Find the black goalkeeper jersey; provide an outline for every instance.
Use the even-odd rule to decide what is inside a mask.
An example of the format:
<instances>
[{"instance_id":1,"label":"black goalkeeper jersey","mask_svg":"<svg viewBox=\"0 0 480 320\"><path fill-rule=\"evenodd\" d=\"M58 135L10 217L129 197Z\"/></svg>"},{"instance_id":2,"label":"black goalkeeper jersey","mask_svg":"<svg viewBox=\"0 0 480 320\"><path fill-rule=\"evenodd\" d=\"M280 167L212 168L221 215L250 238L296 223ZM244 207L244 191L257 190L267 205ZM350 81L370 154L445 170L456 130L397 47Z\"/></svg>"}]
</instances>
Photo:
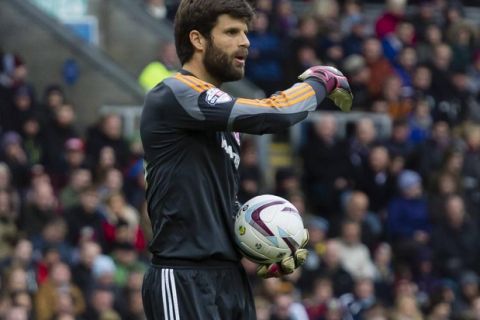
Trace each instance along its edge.
<instances>
[{"instance_id":1,"label":"black goalkeeper jersey","mask_svg":"<svg viewBox=\"0 0 480 320\"><path fill-rule=\"evenodd\" d=\"M240 143L239 132L261 134L280 131L304 119L325 98L325 88L313 79L300 83L267 99L250 99L234 98L214 86L199 79L185 71L181 72L164 80L147 94L142 114L140 128L145 157L148 213L152 224L153 234L149 247L154 256L166 259L175 259L195 261L210 260L239 261L240 255L236 249L233 230L234 218L237 209L236 198L239 182L238 169L240 161Z\"/></svg>"}]
</instances>

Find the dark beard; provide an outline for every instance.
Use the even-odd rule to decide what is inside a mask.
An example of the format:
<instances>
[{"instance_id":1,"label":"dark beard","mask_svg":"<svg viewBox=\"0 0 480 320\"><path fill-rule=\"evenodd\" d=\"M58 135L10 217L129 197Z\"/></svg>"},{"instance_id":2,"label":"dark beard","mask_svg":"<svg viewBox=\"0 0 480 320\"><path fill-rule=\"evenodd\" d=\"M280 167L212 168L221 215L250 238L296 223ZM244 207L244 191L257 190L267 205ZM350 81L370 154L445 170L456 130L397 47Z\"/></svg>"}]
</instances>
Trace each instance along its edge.
<instances>
[{"instance_id":1,"label":"dark beard","mask_svg":"<svg viewBox=\"0 0 480 320\"><path fill-rule=\"evenodd\" d=\"M224 52L213 44L213 40L209 40L208 43L203 60L203 63L208 73L216 79L221 82L226 82L240 80L244 75L244 69L238 69L234 67L233 62L234 58L230 57Z\"/></svg>"}]
</instances>

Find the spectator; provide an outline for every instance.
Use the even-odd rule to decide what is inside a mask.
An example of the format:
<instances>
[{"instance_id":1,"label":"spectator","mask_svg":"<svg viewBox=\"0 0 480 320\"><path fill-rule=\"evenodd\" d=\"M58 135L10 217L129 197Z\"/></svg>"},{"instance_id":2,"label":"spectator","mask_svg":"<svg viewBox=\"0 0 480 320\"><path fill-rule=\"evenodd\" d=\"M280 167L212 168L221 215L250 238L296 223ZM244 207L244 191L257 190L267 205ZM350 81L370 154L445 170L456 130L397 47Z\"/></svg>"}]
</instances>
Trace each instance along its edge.
<instances>
[{"instance_id":1,"label":"spectator","mask_svg":"<svg viewBox=\"0 0 480 320\"><path fill-rule=\"evenodd\" d=\"M290 194L294 193L299 189L300 185L299 179L293 167L282 167L278 168L275 174L275 187L274 194L278 196L286 198Z\"/></svg>"},{"instance_id":2,"label":"spectator","mask_svg":"<svg viewBox=\"0 0 480 320\"><path fill-rule=\"evenodd\" d=\"M78 133L74 125L75 117L75 112L72 105L68 104L64 104L55 111L54 119L51 124L47 128L47 132L48 148L47 152L48 156L47 167L49 173L53 176L53 180L57 188L63 187L62 181L57 181L60 179L59 175L66 170L66 166L64 152L64 148L65 144L68 139L78 137Z\"/></svg>"},{"instance_id":3,"label":"spectator","mask_svg":"<svg viewBox=\"0 0 480 320\"><path fill-rule=\"evenodd\" d=\"M145 272L145 266L142 262L138 260L138 254L135 250L135 247L131 243L125 242L117 242L114 247L112 253L116 266L116 270L114 278L115 284L119 286L119 287L123 287L127 282L129 273L134 272Z\"/></svg>"},{"instance_id":4,"label":"spectator","mask_svg":"<svg viewBox=\"0 0 480 320\"><path fill-rule=\"evenodd\" d=\"M460 284L460 290L458 298L459 302L459 310L462 310L462 312L465 316L467 310L469 309L469 306L473 304L475 300L480 296L479 282L480 280L478 276L475 272L471 271L465 271L460 277L459 286Z\"/></svg>"},{"instance_id":5,"label":"spectator","mask_svg":"<svg viewBox=\"0 0 480 320\"><path fill-rule=\"evenodd\" d=\"M57 206L58 204L52 186L47 182L41 182L33 186L31 203L28 203L23 214L21 226L23 230L25 230L28 236L32 236L39 235L44 227L57 216Z\"/></svg>"},{"instance_id":6,"label":"spectator","mask_svg":"<svg viewBox=\"0 0 480 320\"><path fill-rule=\"evenodd\" d=\"M382 98L386 101L388 113L393 120L402 119L407 117L411 113L413 106L411 100L404 96L403 95L402 82L400 78L396 75L392 75L386 79L382 87Z\"/></svg>"},{"instance_id":7,"label":"spectator","mask_svg":"<svg viewBox=\"0 0 480 320\"><path fill-rule=\"evenodd\" d=\"M375 249L373 256L373 260L375 267L374 280L376 295L381 302L387 305L390 305L393 299L393 285L394 279L393 260L393 256L392 247L388 243L384 242L379 244Z\"/></svg>"},{"instance_id":8,"label":"spectator","mask_svg":"<svg viewBox=\"0 0 480 320\"><path fill-rule=\"evenodd\" d=\"M430 109L429 111L430 115L435 105L435 99L431 90L432 76L431 70L425 65L420 64L415 68L412 79L413 83L413 88L414 92L413 94L415 99L421 99L426 100Z\"/></svg>"},{"instance_id":9,"label":"spectator","mask_svg":"<svg viewBox=\"0 0 480 320\"><path fill-rule=\"evenodd\" d=\"M417 43L416 49L418 56L418 61L421 63L426 63L430 60L433 55L435 47L443 42L443 36L442 31L439 25L435 24L426 25L424 32L419 32L420 40L418 44Z\"/></svg>"},{"instance_id":10,"label":"spectator","mask_svg":"<svg viewBox=\"0 0 480 320\"><path fill-rule=\"evenodd\" d=\"M378 216L372 212L368 211L369 205L369 199L365 193L358 191L354 191L346 196L343 212L343 219L346 221L350 221L358 223L361 229L361 242L371 249L375 248L382 234L382 226ZM339 230L340 225L336 226Z\"/></svg>"},{"instance_id":11,"label":"spectator","mask_svg":"<svg viewBox=\"0 0 480 320\"><path fill-rule=\"evenodd\" d=\"M275 298L272 315L270 320L287 320L292 319L305 320L309 319L306 311L304 307L300 303L294 302L292 296L289 294L278 294Z\"/></svg>"},{"instance_id":12,"label":"spectator","mask_svg":"<svg viewBox=\"0 0 480 320\"><path fill-rule=\"evenodd\" d=\"M291 36L293 33L295 28L297 27L298 19L293 10L291 0L280 0L276 2L275 9L276 14L273 23L274 27L273 28L277 34L285 36Z\"/></svg>"},{"instance_id":13,"label":"spectator","mask_svg":"<svg viewBox=\"0 0 480 320\"><path fill-rule=\"evenodd\" d=\"M16 306L9 308L8 312L7 310L5 317L5 320L27 320L29 319L28 312L24 307Z\"/></svg>"},{"instance_id":14,"label":"spectator","mask_svg":"<svg viewBox=\"0 0 480 320\"><path fill-rule=\"evenodd\" d=\"M424 40L428 31L425 31L431 26L438 26L441 22L437 12L440 11L437 4L432 1L428 0L423 0L419 2L418 7L416 11L410 19L414 26L417 36L420 40Z\"/></svg>"},{"instance_id":15,"label":"spectator","mask_svg":"<svg viewBox=\"0 0 480 320\"><path fill-rule=\"evenodd\" d=\"M89 129L87 135L86 150L87 154L91 159L93 163L97 163L100 158L100 152L104 146L108 146L112 148L114 152L116 161L121 168L123 168L127 165L130 158L130 153L127 141L122 136L122 125L120 116L113 114L104 115L97 125Z\"/></svg>"},{"instance_id":16,"label":"spectator","mask_svg":"<svg viewBox=\"0 0 480 320\"><path fill-rule=\"evenodd\" d=\"M94 277L94 282L93 284L97 287L103 288L107 288L113 292L117 292L118 288L115 284L115 280L116 266L114 260L110 256L101 254L95 257L92 267L92 273ZM95 286L93 289L95 290Z\"/></svg>"},{"instance_id":17,"label":"spectator","mask_svg":"<svg viewBox=\"0 0 480 320\"><path fill-rule=\"evenodd\" d=\"M287 72L285 82L290 81L295 81L299 75L307 68L321 64L319 57L321 53L320 48L319 26L317 21L313 16L307 15L307 16L300 18L297 35L292 38L290 46L291 48L289 57L283 61L283 67Z\"/></svg>"},{"instance_id":18,"label":"spectator","mask_svg":"<svg viewBox=\"0 0 480 320\"><path fill-rule=\"evenodd\" d=\"M262 175L261 170L259 166L258 161L255 142L252 140L247 140L242 143L240 170L239 168L240 176L240 183L238 197L240 202L243 203L256 196L259 195L262 185Z\"/></svg>"},{"instance_id":19,"label":"spectator","mask_svg":"<svg viewBox=\"0 0 480 320\"><path fill-rule=\"evenodd\" d=\"M405 13L407 1L403 0L386 0L386 6L385 10L375 23L375 28L376 36L381 39L393 32L394 32L399 22L403 20Z\"/></svg>"},{"instance_id":20,"label":"spectator","mask_svg":"<svg viewBox=\"0 0 480 320\"><path fill-rule=\"evenodd\" d=\"M6 130L16 131L14 132L20 133L24 124L27 119L36 115L36 108L34 102L33 92L31 87L27 85L22 85L13 90L13 107L11 111L6 114L6 118L4 126Z\"/></svg>"},{"instance_id":21,"label":"spectator","mask_svg":"<svg viewBox=\"0 0 480 320\"><path fill-rule=\"evenodd\" d=\"M415 30L412 24L406 21L402 21L397 24L395 28L395 32L391 32L382 39L382 44L385 57L389 60L392 65L394 65L401 50L406 47L414 45L415 35Z\"/></svg>"},{"instance_id":22,"label":"spectator","mask_svg":"<svg viewBox=\"0 0 480 320\"><path fill-rule=\"evenodd\" d=\"M361 231L360 226L357 222L347 221L342 224L342 229L341 236L339 240L339 255L340 261L343 267L354 279L365 278L373 279L375 270L368 248L360 242L361 236Z\"/></svg>"},{"instance_id":23,"label":"spectator","mask_svg":"<svg viewBox=\"0 0 480 320\"><path fill-rule=\"evenodd\" d=\"M13 247L16 240L18 229L17 230L16 220L18 217L15 211L12 194L5 190L0 188L0 261L10 256L13 250Z\"/></svg>"},{"instance_id":24,"label":"spectator","mask_svg":"<svg viewBox=\"0 0 480 320\"><path fill-rule=\"evenodd\" d=\"M472 64L467 68L470 81L469 82L469 86L471 91L473 95L478 97L478 96L480 92L480 49L477 49L474 54Z\"/></svg>"},{"instance_id":25,"label":"spectator","mask_svg":"<svg viewBox=\"0 0 480 320\"><path fill-rule=\"evenodd\" d=\"M383 84L389 76L393 74L393 69L388 60L384 57L383 50L381 46L381 42L377 38L371 37L366 39L363 43L362 49L362 53L365 58L365 61L370 72L370 75L368 84L369 94L372 99L378 99L381 95L381 88Z\"/></svg>"},{"instance_id":26,"label":"spectator","mask_svg":"<svg viewBox=\"0 0 480 320\"><path fill-rule=\"evenodd\" d=\"M420 144L425 142L428 138L433 124L433 120L430 113L430 107L429 103L427 99L417 99L414 103L413 109L407 120L408 126L410 129L410 133L408 139L410 142L417 146Z\"/></svg>"},{"instance_id":27,"label":"spectator","mask_svg":"<svg viewBox=\"0 0 480 320\"><path fill-rule=\"evenodd\" d=\"M66 172L67 178L73 170L83 167L88 167L88 164L86 163L85 146L83 140L79 138L69 138L65 143L64 147L64 151L66 163Z\"/></svg>"},{"instance_id":28,"label":"spectator","mask_svg":"<svg viewBox=\"0 0 480 320\"><path fill-rule=\"evenodd\" d=\"M319 319L324 318L326 314L328 309L328 305L333 298L333 286L329 278L317 278L314 282L312 295L310 299L306 303L306 309L309 319Z\"/></svg>"},{"instance_id":29,"label":"spectator","mask_svg":"<svg viewBox=\"0 0 480 320\"><path fill-rule=\"evenodd\" d=\"M416 302L415 297L409 296L401 296L397 298L397 299L393 313L391 319L394 320L410 319L413 320L423 320L422 314L418 307Z\"/></svg>"},{"instance_id":30,"label":"spectator","mask_svg":"<svg viewBox=\"0 0 480 320\"><path fill-rule=\"evenodd\" d=\"M277 50L280 44L280 39L274 34L269 31L269 21L267 15L261 12L256 15L253 23L252 32L249 38L250 44L249 53L246 70L246 76L262 89L263 89L268 96L278 90L282 83L283 72L281 66L282 58L281 51ZM280 3L279 6L285 6L285 4Z\"/></svg>"},{"instance_id":31,"label":"spectator","mask_svg":"<svg viewBox=\"0 0 480 320\"><path fill-rule=\"evenodd\" d=\"M28 117L23 124L22 130L21 132L23 136L23 143L29 166L40 165L45 165L46 161L46 147L45 136L40 127L39 121L33 117Z\"/></svg>"},{"instance_id":32,"label":"spectator","mask_svg":"<svg viewBox=\"0 0 480 320\"><path fill-rule=\"evenodd\" d=\"M30 173L30 169L27 156L22 146L22 138L17 132L9 131L2 136L0 153L0 157L10 169L12 181L12 186L21 190L27 187L29 183Z\"/></svg>"},{"instance_id":33,"label":"spectator","mask_svg":"<svg viewBox=\"0 0 480 320\"><path fill-rule=\"evenodd\" d=\"M103 248L107 247L104 231L104 227L105 219L98 208L98 196L95 189L92 187L88 187L80 192L80 204L65 211L65 218L67 222L69 231L68 238L71 245L76 246L87 240L92 240L98 242Z\"/></svg>"},{"instance_id":34,"label":"spectator","mask_svg":"<svg viewBox=\"0 0 480 320\"><path fill-rule=\"evenodd\" d=\"M63 90L59 85L55 84L51 84L45 89L43 101L41 122L42 126L47 128L54 121L55 115L57 111L61 106L65 104L66 97Z\"/></svg>"},{"instance_id":35,"label":"spectator","mask_svg":"<svg viewBox=\"0 0 480 320\"><path fill-rule=\"evenodd\" d=\"M374 287L372 280L369 278L360 278L355 281L355 285L353 293L345 294L340 297L341 304L343 305L347 312L350 317L354 319L363 319L363 314L371 307L375 305L376 301Z\"/></svg>"},{"instance_id":36,"label":"spectator","mask_svg":"<svg viewBox=\"0 0 480 320\"><path fill-rule=\"evenodd\" d=\"M113 193L106 199L106 222L104 225L106 240L111 247L117 239L116 234L120 226L124 225L128 234L127 238L132 245L140 252L144 250L146 245L144 236L139 224L139 213L125 201L123 194L119 193Z\"/></svg>"},{"instance_id":37,"label":"spectator","mask_svg":"<svg viewBox=\"0 0 480 320\"><path fill-rule=\"evenodd\" d=\"M112 291L107 287L100 287L95 288L93 292L89 302L89 306L87 310L83 315L84 319L115 320L121 320L120 316L114 309L114 295Z\"/></svg>"},{"instance_id":38,"label":"spectator","mask_svg":"<svg viewBox=\"0 0 480 320\"><path fill-rule=\"evenodd\" d=\"M166 78L174 74L175 71L179 69L180 65L177 57L176 52L175 44L171 42L167 42L161 47L158 59L149 63L141 72L138 79L139 83L143 88L146 91L150 90ZM159 1L163 3L163 0Z\"/></svg>"},{"instance_id":39,"label":"spectator","mask_svg":"<svg viewBox=\"0 0 480 320\"><path fill-rule=\"evenodd\" d=\"M464 158L462 166L462 185L466 201L470 212L476 213L480 207L480 192L478 187L480 183L480 126L476 125L466 127L465 136L466 149L464 153ZM480 215L476 214L472 217L480 222Z\"/></svg>"},{"instance_id":40,"label":"spectator","mask_svg":"<svg viewBox=\"0 0 480 320\"><path fill-rule=\"evenodd\" d=\"M457 177L450 173L446 172L441 172L438 176L431 191L430 192L430 196L428 201L429 205L429 211L430 219L433 224L438 224L442 222L446 216L445 211L446 206L445 205L449 197L455 194L460 194L461 190L460 186L460 182Z\"/></svg>"},{"instance_id":41,"label":"spectator","mask_svg":"<svg viewBox=\"0 0 480 320\"><path fill-rule=\"evenodd\" d=\"M428 211L427 202L423 194L422 181L420 175L414 171L408 170L404 170L399 177L398 182L399 196L392 199L388 206L388 218L387 222L388 228L388 234L396 250L398 259L403 259L402 261L408 257L412 257L417 251L427 243L430 237L431 226L428 217Z\"/></svg>"},{"instance_id":42,"label":"spectator","mask_svg":"<svg viewBox=\"0 0 480 320\"><path fill-rule=\"evenodd\" d=\"M32 255L32 244L28 239L20 238L16 242L13 254L7 258L1 261L0 266L2 271L11 273L11 276L7 277L9 280L7 287L12 291L19 289L26 290L30 292L36 291L37 287L36 281L35 266Z\"/></svg>"},{"instance_id":43,"label":"spectator","mask_svg":"<svg viewBox=\"0 0 480 320\"><path fill-rule=\"evenodd\" d=\"M409 141L410 131L410 127L408 126L408 122L404 119L400 119L393 122L393 126L391 136L391 138L385 143L390 155L398 155L402 157L408 165L411 162L415 149L413 144Z\"/></svg>"},{"instance_id":44,"label":"spectator","mask_svg":"<svg viewBox=\"0 0 480 320\"><path fill-rule=\"evenodd\" d=\"M389 200L394 193L394 180L389 171L390 158L387 149L382 146L376 146L371 149L368 161L368 165L364 171L362 171L358 174L356 179L357 189L362 191L367 195L370 200L370 205L369 209L382 217L384 216L384 212L387 206Z\"/></svg>"},{"instance_id":45,"label":"spectator","mask_svg":"<svg viewBox=\"0 0 480 320\"><path fill-rule=\"evenodd\" d=\"M34 251L35 257L40 257L45 254L41 254L46 250L52 249L56 250L61 260L68 263L72 262L73 258L72 247L68 244L66 239L67 231L67 225L63 217L55 217L44 226L41 233L37 235L32 238L32 243Z\"/></svg>"},{"instance_id":46,"label":"spectator","mask_svg":"<svg viewBox=\"0 0 480 320\"><path fill-rule=\"evenodd\" d=\"M298 287L304 292L311 292L313 288L310 280L318 275L320 266L326 252L327 242L327 234L329 226L328 221L323 218L316 216L311 216L305 219L307 229L308 229L310 237L306 248L309 252L305 264L303 265L301 274L298 283Z\"/></svg>"},{"instance_id":47,"label":"spectator","mask_svg":"<svg viewBox=\"0 0 480 320\"><path fill-rule=\"evenodd\" d=\"M317 120L314 124L312 134L307 141L301 152L303 157L304 171L304 181L307 198L312 207L314 213L321 212L327 217L336 211L339 206L338 199L339 195L348 185L349 165L347 161L347 147L346 143L336 137L337 129L336 118L332 115L325 115Z\"/></svg>"},{"instance_id":48,"label":"spectator","mask_svg":"<svg viewBox=\"0 0 480 320\"><path fill-rule=\"evenodd\" d=\"M429 182L432 181L427 178L431 177L430 173L440 171L444 160L453 143L450 133L450 127L446 122L442 121L433 124L431 135L419 148L419 166L421 175Z\"/></svg>"},{"instance_id":49,"label":"spectator","mask_svg":"<svg viewBox=\"0 0 480 320\"><path fill-rule=\"evenodd\" d=\"M103 205L108 197L116 193L122 192L124 183L124 179L122 173L117 169L113 167L107 167L103 173L98 181L97 186L97 192Z\"/></svg>"},{"instance_id":50,"label":"spectator","mask_svg":"<svg viewBox=\"0 0 480 320\"><path fill-rule=\"evenodd\" d=\"M77 316L83 313L85 309L85 302L80 290L76 286L71 283L71 274L68 266L62 263L56 263L52 268L51 275L46 283L41 285L35 297L36 313L36 319L41 320L50 320L54 314L55 305L58 301L57 298L60 292L69 292L73 301L74 311Z\"/></svg>"},{"instance_id":51,"label":"spectator","mask_svg":"<svg viewBox=\"0 0 480 320\"><path fill-rule=\"evenodd\" d=\"M68 184L63 188L60 194L60 201L64 209L68 210L72 207L78 205L80 202L80 194L82 190L91 186L92 184L92 177L91 173L88 169L78 168L72 171L70 175L70 180Z\"/></svg>"},{"instance_id":52,"label":"spectator","mask_svg":"<svg viewBox=\"0 0 480 320\"><path fill-rule=\"evenodd\" d=\"M343 69L346 75L349 79L349 83L354 96L355 96L355 100L353 103L353 108L363 110L361 109L366 109L369 104L369 100L370 98L368 89L368 85L370 82L370 71L366 64L365 59L361 55L353 54L346 58L343 63Z\"/></svg>"},{"instance_id":53,"label":"spectator","mask_svg":"<svg viewBox=\"0 0 480 320\"><path fill-rule=\"evenodd\" d=\"M396 59L394 66L396 73L400 78L402 82L402 97L413 97L414 93L412 78L415 68L417 64L417 55L416 51L414 47L406 46L400 50Z\"/></svg>"},{"instance_id":54,"label":"spectator","mask_svg":"<svg viewBox=\"0 0 480 320\"><path fill-rule=\"evenodd\" d=\"M73 282L77 285L82 292L86 301L91 292L93 283L94 283L95 279L93 275L93 266L96 258L101 254L101 250L100 246L96 243L92 241L84 241L80 246L79 259L77 263L73 266L72 271L72 278Z\"/></svg>"},{"instance_id":55,"label":"spectator","mask_svg":"<svg viewBox=\"0 0 480 320\"><path fill-rule=\"evenodd\" d=\"M321 262L318 274L320 276L326 277L332 280L334 293L336 297L349 292L353 289L353 280L349 273L342 267L340 259L340 243L336 240L329 240L326 245L324 257Z\"/></svg>"},{"instance_id":56,"label":"spectator","mask_svg":"<svg viewBox=\"0 0 480 320\"><path fill-rule=\"evenodd\" d=\"M436 104L434 111L434 120L444 120L449 121L448 117L442 114L444 112L439 108L442 101L448 101L451 96L451 84L450 68L452 57L452 52L450 47L446 44L442 43L435 46L433 54L428 65L432 74L431 94L435 98Z\"/></svg>"},{"instance_id":57,"label":"spectator","mask_svg":"<svg viewBox=\"0 0 480 320\"><path fill-rule=\"evenodd\" d=\"M361 175L363 171L368 165L368 160L370 151L372 147L376 142L377 138L377 134L376 129L373 122L370 118L365 117L358 120L355 124L355 132L354 136L350 139L349 143L348 158L354 171L354 175L357 176Z\"/></svg>"},{"instance_id":58,"label":"spectator","mask_svg":"<svg viewBox=\"0 0 480 320\"><path fill-rule=\"evenodd\" d=\"M440 263L438 268L443 276L456 278L461 276L462 272L469 270L477 270L479 261L478 248L478 236L477 225L471 221L465 210L463 199L459 195L454 195L449 197L446 203L446 214L445 221L441 224L435 227L432 237L432 246L434 251L436 263Z\"/></svg>"},{"instance_id":59,"label":"spectator","mask_svg":"<svg viewBox=\"0 0 480 320\"><path fill-rule=\"evenodd\" d=\"M351 25L349 34L343 40L343 47L346 57L353 54L361 54L362 46L368 35L367 24L364 17L359 13L358 13L351 16L348 23L344 19L341 23L352 24ZM347 3L346 5L347 7L349 3L352 6L359 6L359 3L353 0ZM348 25L343 27L348 28Z\"/></svg>"},{"instance_id":60,"label":"spectator","mask_svg":"<svg viewBox=\"0 0 480 320\"><path fill-rule=\"evenodd\" d=\"M472 60L473 56L473 51L475 47L477 39L477 31L475 26L466 21L460 21L454 24L448 29L447 34L447 40L452 49L452 64L451 66L453 70L465 70Z\"/></svg>"}]
</instances>

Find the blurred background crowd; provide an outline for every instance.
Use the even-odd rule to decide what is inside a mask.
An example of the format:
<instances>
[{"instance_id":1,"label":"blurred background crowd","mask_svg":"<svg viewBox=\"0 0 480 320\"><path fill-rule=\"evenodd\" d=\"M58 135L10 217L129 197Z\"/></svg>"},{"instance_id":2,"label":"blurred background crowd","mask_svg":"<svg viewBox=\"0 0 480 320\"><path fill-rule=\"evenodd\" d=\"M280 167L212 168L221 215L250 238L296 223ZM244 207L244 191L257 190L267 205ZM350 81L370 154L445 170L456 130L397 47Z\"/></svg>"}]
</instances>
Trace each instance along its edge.
<instances>
[{"instance_id":1,"label":"blurred background crowd","mask_svg":"<svg viewBox=\"0 0 480 320\"><path fill-rule=\"evenodd\" d=\"M368 15L361 0L302 0L303 11L294 10L296 0L256 0L257 13L249 36L251 44L246 73L248 79L269 94L289 86L305 68L320 64L335 65L347 75L354 93L354 110L366 112L341 131L337 112L329 112L301 125L301 143L293 152L291 165L276 168L273 183L269 183L259 163L257 140L246 135L243 140L239 199L243 202L258 194L271 193L287 198L299 209L310 232L309 257L304 267L286 278L262 280L255 276L255 263L243 261L254 289L258 320L409 319L480 319L480 94L480 49L478 21L466 19L466 7L459 1L423 0L407 4L405 0L386 0L379 15ZM22 60L22 52L0 52L0 318L10 320L33 319L144 319L141 298L142 276L150 260L147 248L151 233L145 206L142 149L138 136L123 136L121 116L113 113L105 114L94 123L79 125L75 118L80 109L59 84L37 89L29 80L29 65ZM138 78L145 90L178 68L173 44L165 45L159 60L146 67ZM177 2L145 1L145 9L154 17L168 22L173 16ZM388 134L381 134L371 117L374 113L388 116L392 125ZM275 138L288 141L288 132Z\"/></svg>"}]
</instances>

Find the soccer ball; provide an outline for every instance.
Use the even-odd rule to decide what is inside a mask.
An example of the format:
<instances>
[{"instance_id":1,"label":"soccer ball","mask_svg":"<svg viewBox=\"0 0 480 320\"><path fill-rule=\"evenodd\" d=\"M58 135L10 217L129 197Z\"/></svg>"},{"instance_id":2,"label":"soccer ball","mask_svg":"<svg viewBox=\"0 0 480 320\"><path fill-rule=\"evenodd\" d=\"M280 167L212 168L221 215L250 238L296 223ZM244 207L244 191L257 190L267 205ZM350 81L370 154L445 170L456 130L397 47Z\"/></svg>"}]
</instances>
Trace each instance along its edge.
<instances>
[{"instance_id":1,"label":"soccer ball","mask_svg":"<svg viewBox=\"0 0 480 320\"><path fill-rule=\"evenodd\" d=\"M272 195L262 195L253 198L246 202L240 209L235 218L235 233L238 246L243 255L252 261L263 264L268 264L278 262L294 253L300 247L305 236L303 221L295 206L288 201L280 197Z\"/></svg>"}]
</instances>

